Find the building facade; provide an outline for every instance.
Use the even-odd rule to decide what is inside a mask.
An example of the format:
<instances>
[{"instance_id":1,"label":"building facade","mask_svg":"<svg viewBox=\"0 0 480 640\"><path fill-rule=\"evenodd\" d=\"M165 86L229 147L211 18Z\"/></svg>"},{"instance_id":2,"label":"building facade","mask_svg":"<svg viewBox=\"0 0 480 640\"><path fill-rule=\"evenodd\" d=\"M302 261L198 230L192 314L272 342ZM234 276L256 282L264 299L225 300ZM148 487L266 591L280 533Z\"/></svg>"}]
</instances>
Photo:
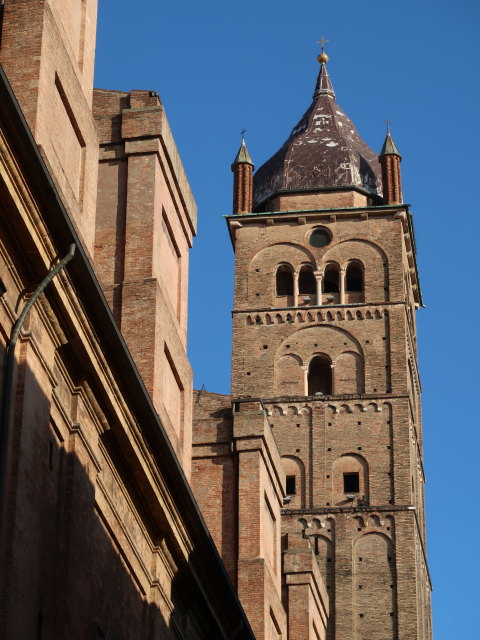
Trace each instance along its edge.
<instances>
[{"instance_id":1,"label":"building facade","mask_svg":"<svg viewBox=\"0 0 480 640\"><path fill-rule=\"evenodd\" d=\"M420 394L414 313L422 304L416 264L412 214L402 198L399 153L389 132L379 157L365 143L338 104L327 70L328 59L323 50L312 104L277 153L252 175L253 166L244 141L234 161L233 214L226 217L235 256L231 397L199 391L195 400L193 482L196 496L258 639L430 640L430 580L426 561Z\"/></svg>"},{"instance_id":2,"label":"building facade","mask_svg":"<svg viewBox=\"0 0 480 640\"><path fill-rule=\"evenodd\" d=\"M186 353L188 250L196 231L196 207L159 95L150 91L92 91L96 14L96 0L5 0L1 5L0 76L0 372L1 398L0 459L0 638L7 640L99 639L253 639L253 634L190 489L192 376ZM43 291L38 287L56 266L63 267ZM27 301L35 301L23 322Z\"/></svg>"},{"instance_id":3,"label":"building facade","mask_svg":"<svg viewBox=\"0 0 480 640\"><path fill-rule=\"evenodd\" d=\"M232 384L231 396L192 390L192 372L186 355L188 255L196 230L196 206L158 93L93 89L96 0L6 0L2 5L0 52L0 328L1 389L0 466L0 638L7 640L70 638L268 640L430 640L430 585L425 553L420 386L417 363L415 311L421 305L412 216L402 197L399 153L389 133L379 157L365 144L337 103L322 51L313 102L281 149L255 173L244 141L234 161L234 208L226 220L235 253ZM38 286L55 268L58 272L44 289Z\"/></svg>"}]
</instances>

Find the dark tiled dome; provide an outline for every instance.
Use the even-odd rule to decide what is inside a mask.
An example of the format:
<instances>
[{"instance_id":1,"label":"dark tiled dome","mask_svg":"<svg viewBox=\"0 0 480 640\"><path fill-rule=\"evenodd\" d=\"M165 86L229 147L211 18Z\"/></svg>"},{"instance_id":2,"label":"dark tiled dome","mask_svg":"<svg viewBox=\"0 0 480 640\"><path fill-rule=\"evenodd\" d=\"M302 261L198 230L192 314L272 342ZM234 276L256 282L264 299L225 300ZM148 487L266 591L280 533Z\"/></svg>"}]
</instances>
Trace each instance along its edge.
<instances>
[{"instance_id":1,"label":"dark tiled dome","mask_svg":"<svg viewBox=\"0 0 480 640\"><path fill-rule=\"evenodd\" d=\"M305 190L312 190L335 187L354 187L361 188L373 194L381 195L381 172L378 156L359 136L354 125L336 103L335 94L325 64L322 62L312 103L279 151L257 170L254 176L253 197L253 208L257 208L262 202L279 192Z\"/></svg>"}]
</instances>

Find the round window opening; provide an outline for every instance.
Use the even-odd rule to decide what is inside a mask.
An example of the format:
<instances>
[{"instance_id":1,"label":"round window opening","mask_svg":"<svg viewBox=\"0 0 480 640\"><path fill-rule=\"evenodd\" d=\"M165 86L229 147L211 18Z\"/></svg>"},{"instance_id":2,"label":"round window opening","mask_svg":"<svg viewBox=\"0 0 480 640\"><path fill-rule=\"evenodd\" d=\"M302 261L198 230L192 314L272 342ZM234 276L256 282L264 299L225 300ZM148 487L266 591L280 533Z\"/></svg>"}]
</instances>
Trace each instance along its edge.
<instances>
[{"instance_id":1,"label":"round window opening","mask_svg":"<svg viewBox=\"0 0 480 640\"><path fill-rule=\"evenodd\" d=\"M323 229L315 229L311 234L309 238L309 242L312 246L317 247L321 247L325 246L330 243L331 238L330 234L327 230Z\"/></svg>"}]
</instances>

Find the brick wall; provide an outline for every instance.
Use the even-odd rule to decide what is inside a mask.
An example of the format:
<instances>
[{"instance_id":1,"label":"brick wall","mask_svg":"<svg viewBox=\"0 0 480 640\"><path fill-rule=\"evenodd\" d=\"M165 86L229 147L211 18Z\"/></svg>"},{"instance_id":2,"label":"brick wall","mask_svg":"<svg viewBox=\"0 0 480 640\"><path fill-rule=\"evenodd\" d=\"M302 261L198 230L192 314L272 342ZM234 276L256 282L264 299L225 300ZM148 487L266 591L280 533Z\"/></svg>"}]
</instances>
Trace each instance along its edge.
<instances>
[{"instance_id":1,"label":"brick wall","mask_svg":"<svg viewBox=\"0 0 480 640\"><path fill-rule=\"evenodd\" d=\"M238 528L238 466L233 451L233 420L230 396L200 391L194 391L192 486L197 501L233 584L237 582Z\"/></svg>"},{"instance_id":2,"label":"brick wall","mask_svg":"<svg viewBox=\"0 0 480 640\"><path fill-rule=\"evenodd\" d=\"M252 640L253 636L225 574L155 410L151 406L106 307L87 256L78 248L69 266L56 276L31 308L16 345L13 372L13 390L6 453L6 485L2 484L0 527L0 634L2 638L137 638L202 640L208 638ZM0 379L4 371L5 350L13 325L26 301L26 293L32 292L71 242L80 243L70 226L67 212L61 206L1 77L0 84L0 183L2 214L0 221L0 273L7 290L0 297Z\"/></svg>"},{"instance_id":3,"label":"brick wall","mask_svg":"<svg viewBox=\"0 0 480 640\"><path fill-rule=\"evenodd\" d=\"M98 157L98 139L91 112L97 7L96 0L68 4L57 0L5 0L0 47L0 60L36 141L40 146L53 178L88 251L93 256Z\"/></svg>"},{"instance_id":4,"label":"brick wall","mask_svg":"<svg viewBox=\"0 0 480 640\"><path fill-rule=\"evenodd\" d=\"M308 537L329 594L328 639L351 640L369 637L429 637L429 581L424 555L423 474L421 444L420 386L416 360L415 310L419 303L410 236L404 211L371 207L348 211L290 211L296 206L317 205L313 194L300 201L293 193L288 201L275 203L286 211L231 218L236 260L233 323L232 398L261 399L287 475L295 478L295 492L282 513L283 533L301 532ZM319 307L315 293L306 299L300 294L295 308L295 295L276 295L276 270L281 264L298 273L307 265L316 276L334 268L345 274L350 263L360 265L363 276L362 292L325 292ZM331 391L308 398L310 364L317 355L328 364L322 375L330 375ZM350 194L317 194L323 206L356 206L344 199ZM313 247L308 239L315 228L327 229L329 240L324 247ZM295 612L300 624L307 625L308 606ZM347 476L355 478L354 492L347 490ZM409 636L408 625L417 625L417 635ZM311 627L309 637L315 638L316 631Z\"/></svg>"},{"instance_id":5,"label":"brick wall","mask_svg":"<svg viewBox=\"0 0 480 640\"><path fill-rule=\"evenodd\" d=\"M123 92L95 90L93 108L101 143L98 192L98 212L95 231L95 265L113 312L187 475L191 472L192 373L186 354L188 258L196 223L196 207L158 95L148 91Z\"/></svg>"},{"instance_id":6,"label":"brick wall","mask_svg":"<svg viewBox=\"0 0 480 640\"><path fill-rule=\"evenodd\" d=\"M286 616L281 597L282 578L281 557L281 511L283 500L285 479L280 457L263 409L258 402L246 402L231 404L230 397L197 390L194 403L193 454L192 486L197 500L230 576L236 585L239 596L257 639L268 640L286 636Z\"/></svg>"},{"instance_id":7,"label":"brick wall","mask_svg":"<svg viewBox=\"0 0 480 640\"><path fill-rule=\"evenodd\" d=\"M286 601L288 605L288 640L304 640L308 638L312 640L324 640L326 636L326 631L329 608L329 599L316 557L312 553L312 546L308 537L294 533L284 535L283 568L286 587Z\"/></svg>"},{"instance_id":8,"label":"brick wall","mask_svg":"<svg viewBox=\"0 0 480 640\"><path fill-rule=\"evenodd\" d=\"M283 211L322 208L367 206L369 203L369 197L362 193L353 190L347 191L347 190L342 191L299 193L285 193L274 197L270 203L269 210L274 211Z\"/></svg>"}]
</instances>

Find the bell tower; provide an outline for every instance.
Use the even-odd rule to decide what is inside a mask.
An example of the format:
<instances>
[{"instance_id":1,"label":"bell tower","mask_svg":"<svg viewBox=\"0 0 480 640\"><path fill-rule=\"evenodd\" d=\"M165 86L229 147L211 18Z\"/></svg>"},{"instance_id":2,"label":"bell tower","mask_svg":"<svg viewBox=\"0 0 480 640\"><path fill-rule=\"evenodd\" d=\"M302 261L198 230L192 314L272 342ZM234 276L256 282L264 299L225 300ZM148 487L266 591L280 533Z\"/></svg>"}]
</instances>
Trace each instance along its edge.
<instances>
[{"instance_id":1,"label":"bell tower","mask_svg":"<svg viewBox=\"0 0 480 640\"><path fill-rule=\"evenodd\" d=\"M353 123L339 106L327 69L328 56L321 49L319 72L312 103L281 148L254 174L251 212L240 206L227 220L235 254L232 380L233 425L242 406L261 405L282 460L287 498L281 513L281 535L299 534L309 541L328 594L327 638L331 640L430 640L430 584L425 549L422 436L415 314L422 303L416 264L412 213L402 199L399 154L389 131L380 157L361 139ZM289 615L289 638L296 638ZM250 157L243 142L242 158Z\"/></svg>"}]
</instances>

